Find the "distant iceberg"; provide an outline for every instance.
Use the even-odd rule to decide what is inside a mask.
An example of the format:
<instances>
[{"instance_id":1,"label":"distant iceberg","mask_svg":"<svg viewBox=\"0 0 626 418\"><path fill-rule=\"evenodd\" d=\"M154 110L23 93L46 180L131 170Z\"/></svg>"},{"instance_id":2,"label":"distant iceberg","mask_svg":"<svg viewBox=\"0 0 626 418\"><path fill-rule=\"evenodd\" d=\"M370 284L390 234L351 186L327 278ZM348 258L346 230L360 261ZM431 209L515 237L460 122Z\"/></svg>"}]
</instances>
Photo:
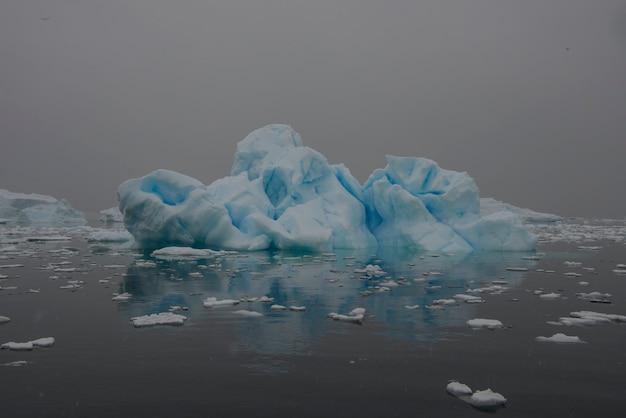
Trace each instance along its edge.
<instances>
[{"instance_id":1,"label":"distant iceberg","mask_svg":"<svg viewBox=\"0 0 626 418\"><path fill-rule=\"evenodd\" d=\"M502 211L511 212L521 217L524 222L533 222L542 223L563 221L562 217L557 215L539 212L524 208L520 208L504 202L491 198L486 197L484 198L480 198L480 212L483 217L493 213Z\"/></svg>"},{"instance_id":2,"label":"distant iceberg","mask_svg":"<svg viewBox=\"0 0 626 418\"><path fill-rule=\"evenodd\" d=\"M83 213L75 209L65 199L57 199L48 195L15 193L4 189L0 189L0 223L11 226L16 225L22 226L45 227L69 227L86 225L87 221Z\"/></svg>"},{"instance_id":3,"label":"distant iceberg","mask_svg":"<svg viewBox=\"0 0 626 418\"><path fill-rule=\"evenodd\" d=\"M525 229L519 217L507 210L481 216L478 186L468 174L441 169L435 162L424 158L388 156L386 168L375 170L362 187L344 165L330 165L322 154L303 145L300 135L287 125L269 125L251 133L237 146L231 175L220 179L207 186L195 179L173 171L160 169L141 178L127 180L118 188L119 208L124 218L124 224L139 246L156 248L174 246L252 251L271 248L308 250L321 252L344 248L400 247L416 251L454 252L487 251L524 251L535 249L536 237Z\"/></svg>"}]
</instances>

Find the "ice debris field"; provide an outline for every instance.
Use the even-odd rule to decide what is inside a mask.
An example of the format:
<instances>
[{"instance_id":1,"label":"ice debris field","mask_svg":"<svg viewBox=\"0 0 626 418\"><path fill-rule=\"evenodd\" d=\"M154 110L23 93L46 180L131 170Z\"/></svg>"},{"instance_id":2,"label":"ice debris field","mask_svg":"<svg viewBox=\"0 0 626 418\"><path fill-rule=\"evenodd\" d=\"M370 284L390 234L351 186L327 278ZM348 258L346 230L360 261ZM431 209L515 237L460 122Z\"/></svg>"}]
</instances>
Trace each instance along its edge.
<instances>
[{"instance_id":1,"label":"ice debris field","mask_svg":"<svg viewBox=\"0 0 626 418\"><path fill-rule=\"evenodd\" d=\"M251 133L237 145L231 175L217 180L208 186L186 175L165 169L157 170L141 178L126 180L118 188L119 206L125 225L139 246L158 248L169 245L250 251L272 248L310 250L320 252L346 248L399 247L420 251L467 252L476 250L499 251L521 251L535 249L536 237L526 230L519 216L507 208L497 207L497 202L489 201L482 214L478 187L468 174L442 169L434 161L422 158L387 156L387 166L373 172L362 187L343 164L331 165L322 154L304 145L299 134L287 125L269 125Z\"/></svg>"}]
</instances>

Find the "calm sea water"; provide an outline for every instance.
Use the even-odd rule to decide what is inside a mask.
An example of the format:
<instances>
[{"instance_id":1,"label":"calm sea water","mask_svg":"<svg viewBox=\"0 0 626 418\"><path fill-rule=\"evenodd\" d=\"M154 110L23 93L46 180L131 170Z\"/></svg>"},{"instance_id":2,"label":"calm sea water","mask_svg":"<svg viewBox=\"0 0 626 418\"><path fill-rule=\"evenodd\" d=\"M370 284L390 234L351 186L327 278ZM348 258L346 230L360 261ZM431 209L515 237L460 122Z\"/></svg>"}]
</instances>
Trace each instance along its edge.
<instances>
[{"instance_id":1,"label":"calm sea water","mask_svg":"<svg viewBox=\"0 0 626 418\"><path fill-rule=\"evenodd\" d=\"M495 413L512 416L623 416L626 396L626 327L620 323L568 327L549 324L580 310L626 315L626 276L613 272L626 258L625 245L612 239L543 243L536 253L450 254L408 254L397 251L343 252L320 254L275 251L219 255L202 259L163 259L141 252L122 250L113 244L88 243L86 232L5 230L0 262L0 314L12 320L0 326L0 343L55 337L55 346L27 351L0 350L0 404L4 416L205 416L349 416L464 416L485 414L445 392L448 381L457 380L476 390L490 388L508 398L507 407ZM172 310L187 317L183 326L133 327L130 318ZM328 319L329 312L346 314L356 307L366 308L365 320L361 325ZM560 333L581 337L585 344L540 343L534 337ZM475 318L497 319L505 325L503 329L470 329L465 322ZM201 302L209 297L240 300L238 305L206 309ZM47 233L61 233L71 241L23 240ZM485 303L450 302L458 293L481 296ZM581 299L579 293L597 291L604 294L604 304ZM305 307L305 311L273 310L272 305ZM126 292L132 295L128 301L115 302L113 295ZM541 298L541 294L558 293L560 298ZM242 315L239 310L261 313L254 317ZM7 365L17 361L28 362L20 367Z\"/></svg>"}]
</instances>

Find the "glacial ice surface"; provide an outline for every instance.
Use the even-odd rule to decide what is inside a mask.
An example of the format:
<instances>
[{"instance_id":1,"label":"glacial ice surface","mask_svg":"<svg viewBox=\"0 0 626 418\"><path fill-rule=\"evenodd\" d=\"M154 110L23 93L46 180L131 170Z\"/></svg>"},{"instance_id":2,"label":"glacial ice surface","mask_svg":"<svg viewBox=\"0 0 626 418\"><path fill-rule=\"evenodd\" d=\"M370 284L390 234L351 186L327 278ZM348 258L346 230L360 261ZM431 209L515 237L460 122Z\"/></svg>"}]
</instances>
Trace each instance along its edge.
<instances>
[{"instance_id":1,"label":"glacial ice surface","mask_svg":"<svg viewBox=\"0 0 626 418\"><path fill-rule=\"evenodd\" d=\"M237 145L231 174L208 185L186 175L161 168L141 178L127 180L118 188L119 206L127 229L133 235L138 246L152 248L175 246L251 251L271 248L306 250L323 252L343 248L402 247L417 251L447 252L496 251L524 251L535 249L536 237L525 229L519 216L509 211L498 211L481 217L478 187L468 174L442 169L433 161L424 158L387 156L387 167L374 171L362 187L344 165L330 165L322 154L303 145L300 135L287 125L269 125L251 133Z\"/></svg>"}]
</instances>

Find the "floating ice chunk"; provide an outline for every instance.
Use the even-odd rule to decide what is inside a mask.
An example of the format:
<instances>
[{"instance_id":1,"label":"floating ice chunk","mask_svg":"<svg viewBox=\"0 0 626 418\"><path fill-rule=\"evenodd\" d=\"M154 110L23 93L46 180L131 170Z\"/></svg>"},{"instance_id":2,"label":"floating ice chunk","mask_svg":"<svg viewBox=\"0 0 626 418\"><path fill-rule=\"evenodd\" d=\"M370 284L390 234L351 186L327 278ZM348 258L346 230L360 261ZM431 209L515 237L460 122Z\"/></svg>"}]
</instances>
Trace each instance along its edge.
<instances>
[{"instance_id":1,"label":"floating ice chunk","mask_svg":"<svg viewBox=\"0 0 626 418\"><path fill-rule=\"evenodd\" d=\"M490 319L474 318L476 319L471 319L466 322L467 325L472 328L477 329L481 328L492 329L505 328L502 322L498 320Z\"/></svg>"},{"instance_id":2,"label":"floating ice chunk","mask_svg":"<svg viewBox=\"0 0 626 418\"><path fill-rule=\"evenodd\" d=\"M468 303L481 303L485 301L481 298L482 297L472 295L464 294L457 294L453 296L453 299L459 300Z\"/></svg>"},{"instance_id":3,"label":"floating ice chunk","mask_svg":"<svg viewBox=\"0 0 626 418\"><path fill-rule=\"evenodd\" d=\"M587 293L581 292L582 293L577 293L576 296L581 299L590 301L595 302L611 302L607 300L612 296L610 293L604 293L596 291L591 292Z\"/></svg>"},{"instance_id":4,"label":"floating ice chunk","mask_svg":"<svg viewBox=\"0 0 626 418\"><path fill-rule=\"evenodd\" d=\"M539 336L535 338L536 341L543 342L567 343L585 343L577 336L569 336L561 333L557 333L550 337Z\"/></svg>"},{"instance_id":5,"label":"floating ice chunk","mask_svg":"<svg viewBox=\"0 0 626 418\"><path fill-rule=\"evenodd\" d=\"M239 300L231 299L225 299L219 300L215 297L207 297L203 302L203 306L207 308L220 307L229 306L233 306L239 304L240 302Z\"/></svg>"},{"instance_id":6,"label":"floating ice chunk","mask_svg":"<svg viewBox=\"0 0 626 418\"><path fill-rule=\"evenodd\" d=\"M278 311L286 310L287 309L286 306L282 305L274 304L275 305L271 305L270 308L271 310Z\"/></svg>"},{"instance_id":7,"label":"floating ice chunk","mask_svg":"<svg viewBox=\"0 0 626 418\"><path fill-rule=\"evenodd\" d=\"M180 258L206 258L224 254L223 252L215 251L208 249L199 249L188 247L166 247L154 251L150 254L154 257L159 258L171 259Z\"/></svg>"},{"instance_id":8,"label":"floating ice chunk","mask_svg":"<svg viewBox=\"0 0 626 418\"><path fill-rule=\"evenodd\" d=\"M365 308L355 308L347 314L340 314L332 312L328 314L328 317L334 320L338 321L353 322L351 323L361 324L364 322L365 316Z\"/></svg>"},{"instance_id":9,"label":"floating ice chunk","mask_svg":"<svg viewBox=\"0 0 626 418\"><path fill-rule=\"evenodd\" d=\"M259 317L263 316L263 314L259 312L247 310L239 310L232 312L235 314L247 317Z\"/></svg>"},{"instance_id":10,"label":"floating ice chunk","mask_svg":"<svg viewBox=\"0 0 626 418\"><path fill-rule=\"evenodd\" d=\"M89 234L87 238L88 242L125 242L129 241L133 239L132 235L126 230L98 230Z\"/></svg>"},{"instance_id":11,"label":"floating ice chunk","mask_svg":"<svg viewBox=\"0 0 626 418\"><path fill-rule=\"evenodd\" d=\"M45 338L41 338L34 340L30 341L34 347L38 347L47 348L54 346L55 342L55 338L53 337L43 337Z\"/></svg>"},{"instance_id":12,"label":"floating ice chunk","mask_svg":"<svg viewBox=\"0 0 626 418\"><path fill-rule=\"evenodd\" d=\"M463 396L469 396L473 393L472 392L471 388L465 384L455 381L449 382L446 388L447 392L454 396L458 397Z\"/></svg>"},{"instance_id":13,"label":"floating ice chunk","mask_svg":"<svg viewBox=\"0 0 626 418\"><path fill-rule=\"evenodd\" d=\"M579 318L592 319L598 322L617 322L622 323L626 322L626 315L600 313L591 311L577 311L575 312L570 312L570 316L575 318Z\"/></svg>"},{"instance_id":14,"label":"floating ice chunk","mask_svg":"<svg viewBox=\"0 0 626 418\"><path fill-rule=\"evenodd\" d=\"M509 271L520 272L524 272L529 271L529 269L525 267L507 267L506 270Z\"/></svg>"},{"instance_id":15,"label":"floating ice chunk","mask_svg":"<svg viewBox=\"0 0 626 418\"><path fill-rule=\"evenodd\" d=\"M453 299L435 299L437 300L433 300L432 304L434 305L447 306L452 306L457 304L457 300Z\"/></svg>"},{"instance_id":16,"label":"floating ice chunk","mask_svg":"<svg viewBox=\"0 0 626 418\"><path fill-rule=\"evenodd\" d=\"M418 305L405 305L404 308L408 310L414 310L419 309L420 306Z\"/></svg>"},{"instance_id":17,"label":"floating ice chunk","mask_svg":"<svg viewBox=\"0 0 626 418\"><path fill-rule=\"evenodd\" d=\"M504 406L508 400L504 396L499 393L493 392L490 388L482 391L478 390L472 394L468 401L471 405L479 409L495 409Z\"/></svg>"},{"instance_id":18,"label":"floating ice chunk","mask_svg":"<svg viewBox=\"0 0 626 418\"><path fill-rule=\"evenodd\" d=\"M561 294L553 292L549 293L547 293L539 295L540 298L546 300L554 300L559 299L563 296Z\"/></svg>"},{"instance_id":19,"label":"floating ice chunk","mask_svg":"<svg viewBox=\"0 0 626 418\"><path fill-rule=\"evenodd\" d=\"M582 265L582 263L580 262L570 261L566 261L563 263L565 267L581 267Z\"/></svg>"},{"instance_id":20,"label":"floating ice chunk","mask_svg":"<svg viewBox=\"0 0 626 418\"><path fill-rule=\"evenodd\" d=\"M626 274L626 269L614 269L613 272L614 273L622 275L622 274Z\"/></svg>"},{"instance_id":21,"label":"floating ice chunk","mask_svg":"<svg viewBox=\"0 0 626 418\"><path fill-rule=\"evenodd\" d=\"M187 318L186 316L169 312L158 313L130 318L134 327L145 327L161 325L183 325Z\"/></svg>"},{"instance_id":22,"label":"floating ice chunk","mask_svg":"<svg viewBox=\"0 0 626 418\"><path fill-rule=\"evenodd\" d=\"M306 306L299 306L291 305L289 308L290 311L301 312L307 311L306 310Z\"/></svg>"},{"instance_id":23,"label":"floating ice chunk","mask_svg":"<svg viewBox=\"0 0 626 418\"><path fill-rule=\"evenodd\" d=\"M30 362L22 360L17 360L19 361L15 361L3 364L3 366L10 367L20 367L28 365Z\"/></svg>"},{"instance_id":24,"label":"floating ice chunk","mask_svg":"<svg viewBox=\"0 0 626 418\"><path fill-rule=\"evenodd\" d=\"M33 350L33 343L30 341L26 342L11 342L5 343L0 346L0 349L5 349L13 351L28 351Z\"/></svg>"},{"instance_id":25,"label":"floating ice chunk","mask_svg":"<svg viewBox=\"0 0 626 418\"><path fill-rule=\"evenodd\" d=\"M12 320L8 317L4 316L0 316L0 324L2 324L10 322Z\"/></svg>"},{"instance_id":26,"label":"floating ice chunk","mask_svg":"<svg viewBox=\"0 0 626 418\"><path fill-rule=\"evenodd\" d=\"M113 301L127 301L132 298L132 294L128 293L129 292L125 292L120 294L115 294L112 298Z\"/></svg>"}]
</instances>

